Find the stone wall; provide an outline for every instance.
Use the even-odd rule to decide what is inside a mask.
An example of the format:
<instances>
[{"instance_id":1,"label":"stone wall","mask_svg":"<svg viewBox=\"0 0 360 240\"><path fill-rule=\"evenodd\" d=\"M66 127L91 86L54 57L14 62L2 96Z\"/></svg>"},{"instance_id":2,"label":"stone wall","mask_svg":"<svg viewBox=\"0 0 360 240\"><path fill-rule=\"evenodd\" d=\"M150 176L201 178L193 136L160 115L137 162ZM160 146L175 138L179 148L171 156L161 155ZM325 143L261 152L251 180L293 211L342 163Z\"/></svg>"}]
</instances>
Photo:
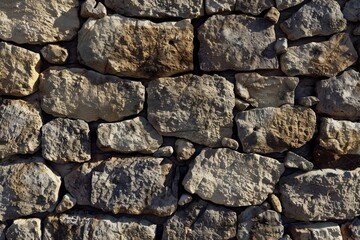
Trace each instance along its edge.
<instances>
[{"instance_id":1,"label":"stone wall","mask_svg":"<svg viewBox=\"0 0 360 240\"><path fill-rule=\"evenodd\" d=\"M360 240L360 78L358 56L360 48L360 0L151 0L101 0L0 0L0 239L131 239L167 239L310 240Z\"/></svg>"}]
</instances>

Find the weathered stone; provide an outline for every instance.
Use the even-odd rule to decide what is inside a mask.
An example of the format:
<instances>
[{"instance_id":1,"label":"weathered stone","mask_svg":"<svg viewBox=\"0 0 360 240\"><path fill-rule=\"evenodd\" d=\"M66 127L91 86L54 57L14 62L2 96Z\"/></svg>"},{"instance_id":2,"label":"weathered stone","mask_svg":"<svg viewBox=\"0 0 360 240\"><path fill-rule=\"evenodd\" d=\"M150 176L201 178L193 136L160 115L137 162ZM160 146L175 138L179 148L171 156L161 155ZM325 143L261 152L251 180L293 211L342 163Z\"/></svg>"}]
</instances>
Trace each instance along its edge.
<instances>
[{"instance_id":1,"label":"weathered stone","mask_svg":"<svg viewBox=\"0 0 360 240\"><path fill-rule=\"evenodd\" d=\"M347 121L339 121L329 118L323 118L320 127L320 131L317 144L314 153L314 162L318 167L325 168L331 168L354 169L360 166L360 123L358 123Z\"/></svg>"},{"instance_id":2,"label":"weathered stone","mask_svg":"<svg viewBox=\"0 0 360 240\"><path fill-rule=\"evenodd\" d=\"M28 219L18 219L14 220L13 224L7 229L6 234L6 238L9 240L41 240L41 220L37 218L30 218Z\"/></svg>"},{"instance_id":3,"label":"weathered stone","mask_svg":"<svg viewBox=\"0 0 360 240\"><path fill-rule=\"evenodd\" d=\"M358 0L348 0L345 5L343 11L344 17L349 21L356 22L360 21L360 4Z\"/></svg>"},{"instance_id":4,"label":"weathered stone","mask_svg":"<svg viewBox=\"0 0 360 240\"><path fill-rule=\"evenodd\" d=\"M254 15L258 15L260 14L265 10L271 8L274 4L274 0L237 0L235 10L242 11L242 12Z\"/></svg>"},{"instance_id":5,"label":"weathered stone","mask_svg":"<svg viewBox=\"0 0 360 240\"><path fill-rule=\"evenodd\" d=\"M88 125L85 121L81 120L74 120L68 119L58 118L43 125L42 130L42 135L41 139L42 145L42 156L46 159L57 163L78 162L83 162L91 160L91 153L90 130Z\"/></svg>"},{"instance_id":6,"label":"weathered stone","mask_svg":"<svg viewBox=\"0 0 360 240\"><path fill-rule=\"evenodd\" d=\"M223 138L222 141L222 146L228 148L235 150L237 150L239 148L239 144L235 139L227 138Z\"/></svg>"},{"instance_id":7,"label":"weathered stone","mask_svg":"<svg viewBox=\"0 0 360 240\"><path fill-rule=\"evenodd\" d=\"M0 35L0 39L15 42L21 44L27 43L34 44L39 44L49 42L65 41L70 40L75 37L80 26L77 12L78 0L68 0L56 1L40 0L36 1L28 0L2 0L0 3L0 24L1 28Z\"/></svg>"},{"instance_id":8,"label":"weathered stone","mask_svg":"<svg viewBox=\"0 0 360 240\"><path fill-rule=\"evenodd\" d=\"M197 194L202 198L222 205L235 207L253 205L261 204L268 196L268 194L273 192L275 186L284 170L284 165L274 159L254 154L243 154L227 148L220 148L218 149L206 149L201 152L190 165L189 170L183 181L183 185L188 192Z\"/></svg>"},{"instance_id":9,"label":"weathered stone","mask_svg":"<svg viewBox=\"0 0 360 240\"><path fill-rule=\"evenodd\" d=\"M155 239L156 225L144 220L141 221L125 217L116 218L106 215L99 215L93 216L80 212L76 212L71 214L66 214L51 216L47 217L45 224L43 236L43 240L52 240L75 239L120 239L143 240L151 240Z\"/></svg>"},{"instance_id":10,"label":"weathered stone","mask_svg":"<svg viewBox=\"0 0 360 240\"><path fill-rule=\"evenodd\" d=\"M178 200L178 205L183 206L191 202L193 199L191 195L184 193L186 194L182 194L180 197L179 202Z\"/></svg>"},{"instance_id":11,"label":"weathered stone","mask_svg":"<svg viewBox=\"0 0 360 240\"><path fill-rule=\"evenodd\" d=\"M236 236L236 225L237 217L235 212L223 207L218 207L200 200L190 204L181 210L177 211L172 217L168 219L164 226L164 231L162 236L162 240L194 239L231 239Z\"/></svg>"},{"instance_id":12,"label":"weathered stone","mask_svg":"<svg viewBox=\"0 0 360 240\"><path fill-rule=\"evenodd\" d=\"M114 10L121 15L137 17L165 18L173 17L188 18L196 18L202 16L204 11L203 6L203 0L179 0L167 1L163 0L145 1L139 0L125 1L109 0L105 0L105 5L109 8Z\"/></svg>"},{"instance_id":13,"label":"weathered stone","mask_svg":"<svg viewBox=\"0 0 360 240\"><path fill-rule=\"evenodd\" d=\"M272 206L275 211L281 213L282 211L282 207L281 202L278 197L274 194L270 194L269 197L270 202Z\"/></svg>"},{"instance_id":14,"label":"weathered stone","mask_svg":"<svg viewBox=\"0 0 360 240\"><path fill-rule=\"evenodd\" d=\"M220 13L231 12L235 9L235 5L237 0L205 0L205 6L206 14L210 15Z\"/></svg>"},{"instance_id":15,"label":"weathered stone","mask_svg":"<svg viewBox=\"0 0 360 240\"><path fill-rule=\"evenodd\" d=\"M302 7L292 16L280 25L281 29L285 32L287 36L290 40L294 40L299 39L304 37L321 36L326 36L343 31L347 25L346 20L344 18L339 5L336 0L313 0L306 4Z\"/></svg>"},{"instance_id":16,"label":"weathered stone","mask_svg":"<svg viewBox=\"0 0 360 240\"><path fill-rule=\"evenodd\" d=\"M244 151L249 152L263 153L280 152L286 151L290 148L299 148L309 141L314 135L316 128L316 116L314 111L308 108L300 107L294 107L289 105L285 105L277 109L273 107L255 109L237 113L235 118L238 130L238 135Z\"/></svg>"},{"instance_id":17,"label":"weathered stone","mask_svg":"<svg viewBox=\"0 0 360 240\"><path fill-rule=\"evenodd\" d=\"M302 174L296 174L281 178L280 185L281 200L285 216L303 221L325 221L329 219L340 220L351 219L360 214L360 168L352 171L347 171L336 169L325 169L312 171Z\"/></svg>"},{"instance_id":18,"label":"weathered stone","mask_svg":"<svg viewBox=\"0 0 360 240\"><path fill-rule=\"evenodd\" d=\"M294 240L289 236L291 235L286 234L281 238L278 240Z\"/></svg>"},{"instance_id":19,"label":"weathered stone","mask_svg":"<svg viewBox=\"0 0 360 240\"><path fill-rule=\"evenodd\" d=\"M161 158L142 157L136 158L112 158L102 163L98 170L93 171L91 177L91 204L95 207L99 208L107 212L111 212L115 214L121 213L138 214L153 214L159 216L170 216L176 209L178 200L177 191L177 187L178 177L175 170L175 166L169 161L165 161Z\"/></svg>"},{"instance_id":20,"label":"weathered stone","mask_svg":"<svg viewBox=\"0 0 360 240\"><path fill-rule=\"evenodd\" d=\"M288 47L288 42L286 38L278 38L275 44L274 48L276 52L276 54L280 55L281 54L285 53L287 51Z\"/></svg>"},{"instance_id":21,"label":"weathered stone","mask_svg":"<svg viewBox=\"0 0 360 240\"><path fill-rule=\"evenodd\" d=\"M303 2L305 1L303 0L275 0L276 4L276 6L279 11L284 10L288 8L293 7L302 3Z\"/></svg>"},{"instance_id":22,"label":"weathered stone","mask_svg":"<svg viewBox=\"0 0 360 240\"><path fill-rule=\"evenodd\" d=\"M138 152L146 154L150 154L155 152L161 145L163 141L162 137L151 125L145 118L141 117L136 117L136 118L116 123L103 123L98 126L97 133L97 145L101 150L106 151L112 151L124 153L129 153Z\"/></svg>"},{"instance_id":23,"label":"weathered stone","mask_svg":"<svg viewBox=\"0 0 360 240\"><path fill-rule=\"evenodd\" d=\"M181 161L190 159L193 154L195 153L195 149L193 144L190 142L186 140L182 139L178 139L175 143L175 151L177 160L179 160Z\"/></svg>"},{"instance_id":24,"label":"weathered stone","mask_svg":"<svg viewBox=\"0 0 360 240\"><path fill-rule=\"evenodd\" d=\"M345 223L341 225L341 231L343 239L344 240L356 240L360 239L360 220L359 218L355 218L353 221Z\"/></svg>"},{"instance_id":25,"label":"weathered stone","mask_svg":"<svg viewBox=\"0 0 360 240\"><path fill-rule=\"evenodd\" d=\"M199 32L198 36L200 43L199 57L200 61L200 68L205 71L212 71L235 70L240 71L244 70L269 69L274 69L278 68L278 62L274 48L276 37L274 27L267 19L251 17L246 15L213 15L203 25L199 27Z\"/></svg>"},{"instance_id":26,"label":"weathered stone","mask_svg":"<svg viewBox=\"0 0 360 240\"><path fill-rule=\"evenodd\" d=\"M325 114L331 117L352 120L356 121L360 119L360 94L359 90L360 73L356 71L351 69L351 70L346 71L340 75L329 79L323 80L318 82L316 86L317 97L320 99L320 103L317 104L316 110L320 113Z\"/></svg>"},{"instance_id":27,"label":"weathered stone","mask_svg":"<svg viewBox=\"0 0 360 240\"><path fill-rule=\"evenodd\" d=\"M9 161L1 162L0 165L0 216L0 221L3 221L46 211L54 206L57 200L61 182L60 177L56 175L43 163L43 159L39 158L22 159L18 158L13 158Z\"/></svg>"},{"instance_id":28,"label":"weathered stone","mask_svg":"<svg viewBox=\"0 0 360 240\"><path fill-rule=\"evenodd\" d=\"M322 222L320 223L302 223L294 224L290 226L290 233L293 239L296 240L324 240L322 239L331 240L343 240L340 229L339 225L335 223L329 222Z\"/></svg>"},{"instance_id":29,"label":"weathered stone","mask_svg":"<svg viewBox=\"0 0 360 240\"><path fill-rule=\"evenodd\" d=\"M222 137L231 137L233 124L233 109L235 105L235 99L233 85L224 78L216 75L212 76L208 75L199 76L191 75L185 75L174 78L163 78L151 81L147 89L148 97L148 120L161 135L166 136L172 136L187 139L195 143L201 144L212 147L220 147Z\"/></svg>"},{"instance_id":30,"label":"weathered stone","mask_svg":"<svg viewBox=\"0 0 360 240\"><path fill-rule=\"evenodd\" d=\"M332 77L337 75L340 72L344 70L356 62L358 55L347 33L340 33L331 37L329 41L308 43L300 46L295 46L288 48L287 52L281 56L280 60L281 70L289 76L304 75L317 77L322 76Z\"/></svg>"},{"instance_id":31,"label":"weathered stone","mask_svg":"<svg viewBox=\"0 0 360 240\"><path fill-rule=\"evenodd\" d=\"M6 227L6 225L2 224L0 224L0 240L5 240L5 232L4 231Z\"/></svg>"},{"instance_id":32,"label":"weathered stone","mask_svg":"<svg viewBox=\"0 0 360 240\"><path fill-rule=\"evenodd\" d=\"M235 91L239 96L254 107L278 107L285 104L289 104L294 105L295 90L299 81L299 79L295 77L277 77L273 76L269 77L262 76L257 73L239 73L235 75L236 80Z\"/></svg>"},{"instance_id":33,"label":"weathered stone","mask_svg":"<svg viewBox=\"0 0 360 240\"><path fill-rule=\"evenodd\" d=\"M244 111L245 110L250 106L250 104L240 99L237 99L236 97L235 102L235 108L240 111Z\"/></svg>"},{"instance_id":34,"label":"weathered stone","mask_svg":"<svg viewBox=\"0 0 360 240\"><path fill-rule=\"evenodd\" d=\"M301 105L307 107L311 107L317 105L320 101L317 97L313 96L308 96L304 97L301 97L298 102Z\"/></svg>"},{"instance_id":35,"label":"weathered stone","mask_svg":"<svg viewBox=\"0 0 360 240\"><path fill-rule=\"evenodd\" d=\"M271 22L271 23L276 24L278 23L280 17L280 13L275 7L271 7L267 13L265 14L264 18Z\"/></svg>"},{"instance_id":36,"label":"weathered stone","mask_svg":"<svg viewBox=\"0 0 360 240\"><path fill-rule=\"evenodd\" d=\"M155 157L170 157L174 152L174 150L172 146L164 146L166 147L162 147L157 150L153 155Z\"/></svg>"},{"instance_id":37,"label":"weathered stone","mask_svg":"<svg viewBox=\"0 0 360 240\"><path fill-rule=\"evenodd\" d=\"M237 240L249 240L253 239L260 240L278 239L281 238L284 232L284 226L282 225L281 216L280 214L272 210L268 210L266 211L261 208L257 206L251 206L241 213L238 218L238 225Z\"/></svg>"},{"instance_id":38,"label":"weathered stone","mask_svg":"<svg viewBox=\"0 0 360 240\"><path fill-rule=\"evenodd\" d=\"M32 103L21 100L12 100L0 99L0 160L16 154L31 154L36 152L40 146L40 130L42 126L42 122L41 111L37 103Z\"/></svg>"},{"instance_id":39,"label":"weathered stone","mask_svg":"<svg viewBox=\"0 0 360 240\"><path fill-rule=\"evenodd\" d=\"M359 36L360 34L360 25L358 26L357 26L352 30L352 34L356 36Z\"/></svg>"},{"instance_id":40,"label":"weathered stone","mask_svg":"<svg viewBox=\"0 0 360 240\"><path fill-rule=\"evenodd\" d=\"M78 68L73 68L51 67L41 74L40 81L40 92L42 100L41 104L44 111L55 116L60 117L78 118L89 122L98 120L100 118L106 121L118 121L128 116L137 114L142 110L145 98L145 87L139 82L121 79L117 77L104 75L84 69Z\"/></svg>"},{"instance_id":41,"label":"weathered stone","mask_svg":"<svg viewBox=\"0 0 360 240\"><path fill-rule=\"evenodd\" d=\"M51 44L44 46L40 51L42 56L43 56L46 61L52 64L56 64L60 65L65 63L68 60L69 54L67 49L58 45L52 44Z\"/></svg>"},{"instance_id":42,"label":"weathered stone","mask_svg":"<svg viewBox=\"0 0 360 240\"><path fill-rule=\"evenodd\" d=\"M304 171L310 171L313 169L314 165L314 164L301 156L298 155L290 151L286 154L284 165L285 163L285 167L291 168L295 168L300 169Z\"/></svg>"},{"instance_id":43,"label":"weathered stone","mask_svg":"<svg viewBox=\"0 0 360 240\"><path fill-rule=\"evenodd\" d=\"M73 208L76 204L76 199L69 194L67 194L69 193L65 194L60 202L57 206L56 209L56 213L62 213Z\"/></svg>"},{"instance_id":44,"label":"weathered stone","mask_svg":"<svg viewBox=\"0 0 360 240\"><path fill-rule=\"evenodd\" d=\"M193 69L193 27L190 20L188 19L177 22L170 22L156 23L146 20L140 20L128 18L116 14L96 20L90 18L83 26L79 32L78 43L78 51L79 61L85 65L94 69L99 72L122 76L141 78L149 78L164 77L183 72L190 71Z\"/></svg>"},{"instance_id":45,"label":"weathered stone","mask_svg":"<svg viewBox=\"0 0 360 240\"><path fill-rule=\"evenodd\" d=\"M105 6L100 2L96 2L96 0L87 0L81 5L81 9L80 13L81 17L86 18L93 18L97 19L105 17L107 15L107 11Z\"/></svg>"}]
</instances>

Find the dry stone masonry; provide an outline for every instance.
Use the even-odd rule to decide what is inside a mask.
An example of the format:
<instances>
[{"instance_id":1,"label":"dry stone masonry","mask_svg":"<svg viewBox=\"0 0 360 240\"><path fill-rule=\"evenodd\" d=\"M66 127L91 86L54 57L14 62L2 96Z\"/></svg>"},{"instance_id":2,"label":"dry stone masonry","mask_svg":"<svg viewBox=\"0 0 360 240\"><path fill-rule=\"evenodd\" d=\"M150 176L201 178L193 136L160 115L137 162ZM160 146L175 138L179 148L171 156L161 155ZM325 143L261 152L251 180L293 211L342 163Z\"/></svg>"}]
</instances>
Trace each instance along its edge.
<instances>
[{"instance_id":1,"label":"dry stone masonry","mask_svg":"<svg viewBox=\"0 0 360 240\"><path fill-rule=\"evenodd\" d=\"M0 0L0 240L126 239L133 240L360 240L360 0L65 0Z\"/></svg>"}]
</instances>

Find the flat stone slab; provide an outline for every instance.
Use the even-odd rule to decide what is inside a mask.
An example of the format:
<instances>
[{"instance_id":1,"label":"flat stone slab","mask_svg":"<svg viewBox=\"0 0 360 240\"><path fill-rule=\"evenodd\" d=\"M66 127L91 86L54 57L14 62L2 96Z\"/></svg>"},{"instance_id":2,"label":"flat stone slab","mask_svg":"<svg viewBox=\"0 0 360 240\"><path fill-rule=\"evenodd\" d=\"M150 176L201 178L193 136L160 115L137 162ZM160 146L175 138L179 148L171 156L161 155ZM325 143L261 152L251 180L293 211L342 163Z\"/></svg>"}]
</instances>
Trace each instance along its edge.
<instances>
[{"instance_id":1,"label":"flat stone slab","mask_svg":"<svg viewBox=\"0 0 360 240\"><path fill-rule=\"evenodd\" d=\"M343 240L342 234L339 225L335 223L331 222L322 222L318 223L300 223L291 225L289 229L290 229L290 233L293 239L297 240L298 239L309 239L311 235L311 239L316 240L321 240L325 239L332 240Z\"/></svg>"}]
</instances>

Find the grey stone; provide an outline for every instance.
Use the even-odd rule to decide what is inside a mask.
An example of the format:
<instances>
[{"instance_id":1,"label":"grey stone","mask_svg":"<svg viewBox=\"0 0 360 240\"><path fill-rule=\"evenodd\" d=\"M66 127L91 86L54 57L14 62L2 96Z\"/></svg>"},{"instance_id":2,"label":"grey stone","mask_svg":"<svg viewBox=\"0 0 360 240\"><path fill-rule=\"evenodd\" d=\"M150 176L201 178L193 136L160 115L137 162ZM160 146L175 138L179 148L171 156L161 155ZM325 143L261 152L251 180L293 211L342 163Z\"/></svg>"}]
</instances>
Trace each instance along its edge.
<instances>
[{"instance_id":1,"label":"grey stone","mask_svg":"<svg viewBox=\"0 0 360 240\"><path fill-rule=\"evenodd\" d=\"M357 26L352 30L352 34L356 36L359 36L360 34L360 25L358 26Z\"/></svg>"},{"instance_id":2,"label":"grey stone","mask_svg":"<svg viewBox=\"0 0 360 240\"><path fill-rule=\"evenodd\" d=\"M250 104L240 99L237 99L236 97L235 102L235 108L240 111L244 111L245 110L250 106Z\"/></svg>"},{"instance_id":3,"label":"grey stone","mask_svg":"<svg viewBox=\"0 0 360 240\"><path fill-rule=\"evenodd\" d=\"M281 213L282 211L282 207L280 199L274 194L270 194L269 196L269 200L272 206L275 211Z\"/></svg>"},{"instance_id":4,"label":"grey stone","mask_svg":"<svg viewBox=\"0 0 360 240\"><path fill-rule=\"evenodd\" d=\"M278 240L291 240L293 239L289 236L291 235L286 234L281 238Z\"/></svg>"},{"instance_id":5,"label":"grey stone","mask_svg":"<svg viewBox=\"0 0 360 240\"><path fill-rule=\"evenodd\" d=\"M281 200L285 216L303 221L325 221L331 219L338 220L351 219L360 214L360 167L352 171L347 171L336 169L325 169L312 171L302 174L295 173L295 174L281 178L280 185Z\"/></svg>"},{"instance_id":6,"label":"grey stone","mask_svg":"<svg viewBox=\"0 0 360 240\"><path fill-rule=\"evenodd\" d=\"M164 77L193 70L193 27L189 18L178 22L169 22L155 23L148 20L141 20L128 18L115 14L99 19L90 19L84 24L79 32L78 43L78 57L80 62L85 65L92 68L101 73L106 73L114 75L147 79L149 78Z\"/></svg>"},{"instance_id":7,"label":"grey stone","mask_svg":"<svg viewBox=\"0 0 360 240\"><path fill-rule=\"evenodd\" d=\"M285 167L291 168L295 168L300 169L304 171L310 171L313 169L314 165L314 164L301 156L297 155L297 154L290 151L288 151L286 156L285 159Z\"/></svg>"},{"instance_id":8,"label":"grey stone","mask_svg":"<svg viewBox=\"0 0 360 240\"><path fill-rule=\"evenodd\" d=\"M241 11L252 15L257 15L261 14L264 10L271 8L273 5L274 7L274 0L237 0L235 10Z\"/></svg>"},{"instance_id":9,"label":"grey stone","mask_svg":"<svg viewBox=\"0 0 360 240\"><path fill-rule=\"evenodd\" d=\"M73 197L68 193L66 194L65 194L60 202L57 206L56 209L56 213L62 213L73 208L76 204L76 199Z\"/></svg>"},{"instance_id":10,"label":"grey stone","mask_svg":"<svg viewBox=\"0 0 360 240\"><path fill-rule=\"evenodd\" d=\"M303 0L275 0L276 4L276 6L279 11L284 10L288 8L293 7L302 3L303 2L305 1Z\"/></svg>"},{"instance_id":11,"label":"grey stone","mask_svg":"<svg viewBox=\"0 0 360 240\"><path fill-rule=\"evenodd\" d=\"M206 149L201 152L190 165L187 173L182 183L186 190L193 194L195 193L205 200L209 200L217 204L228 206L236 207L261 204L267 198L269 193L273 192L275 186L284 170L283 164L274 159L268 157L264 157L256 154L243 154L227 148L220 148L218 149Z\"/></svg>"},{"instance_id":12,"label":"grey stone","mask_svg":"<svg viewBox=\"0 0 360 240\"><path fill-rule=\"evenodd\" d=\"M41 234L42 236L41 227L41 220L37 218L31 218L27 219L18 219L14 220L13 224L7 229L6 234L6 238L9 240L41 240Z\"/></svg>"},{"instance_id":13,"label":"grey stone","mask_svg":"<svg viewBox=\"0 0 360 240\"><path fill-rule=\"evenodd\" d=\"M107 11L105 6L100 2L96 2L96 0L87 0L81 5L81 9L80 13L81 17L85 18L89 18L89 17L97 19L105 17L107 15Z\"/></svg>"},{"instance_id":14,"label":"grey stone","mask_svg":"<svg viewBox=\"0 0 360 240\"><path fill-rule=\"evenodd\" d=\"M235 150L237 150L239 148L239 144L235 139L227 138L223 138L222 141L222 146L228 148Z\"/></svg>"},{"instance_id":15,"label":"grey stone","mask_svg":"<svg viewBox=\"0 0 360 240\"><path fill-rule=\"evenodd\" d=\"M163 141L162 137L151 125L145 118L141 117L137 117L132 119L116 123L103 123L98 126L97 133L97 145L101 150L106 151L112 151L124 153L129 153L138 152L146 154L150 154L156 152L161 145Z\"/></svg>"},{"instance_id":16,"label":"grey stone","mask_svg":"<svg viewBox=\"0 0 360 240\"><path fill-rule=\"evenodd\" d=\"M19 44L23 44L27 43L32 44L39 44L51 42L66 41L73 39L76 35L80 25L77 12L78 0L63 0L60 2L56 0L40 0L36 1L28 0L2 0L0 3L0 27L1 25L0 39L15 42Z\"/></svg>"},{"instance_id":17,"label":"grey stone","mask_svg":"<svg viewBox=\"0 0 360 240\"><path fill-rule=\"evenodd\" d=\"M5 234L4 229L5 231L6 225L4 224L0 224L0 240L5 240Z\"/></svg>"},{"instance_id":18,"label":"grey stone","mask_svg":"<svg viewBox=\"0 0 360 240\"><path fill-rule=\"evenodd\" d=\"M153 155L155 157L170 157L174 152L174 150L172 146L164 146L166 147L162 147L157 150Z\"/></svg>"},{"instance_id":19,"label":"grey stone","mask_svg":"<svg viewBox=\"0 0 360 240\"><path fill-rule=\"evenodd\" d=\"M57 118L43 125L42 130L42 135L41 139L42 145L42 156L46 159L57 163L78 162L83 162L91 160L91 151L90 130L88 125L85 121L81 120L73 120L69 119Z\"/></svg>"},{"instance_id":20,"label":"grey stone","mask_svg":"<svg viewBox=\"0 0 360 240\"><path fill-rule=\"evenodd\" d=\"M205 0L205 6L206 14L210 15L220 13L232 12L235 8L235 5L237 0Z\"/></svg>"},{"instance_id":21,"label":"grey stone","mask_svg":"<svg viewBox=\"0 0 360 240\"><path fill-rule=\"evenodd\" d=\"M269 77L263 76L257 73L239 73L235 75L236 80L235 91L239 96L254 107L278 107L285 104L289 104L294 105L295 90L299 81L299 79L295 77L277 77L273 76Z\"/></svg>"},{"instance_id":22,"label":"grey stone","mask_svg":"<svg viewBox=\"0 0 360 240\"><path fill-rule=\"evenodd\" d=\"M330 240L343 240L340 229L339 225L335 223L329 222L323 222L319 223L304 223L294 224L290 226L290 233L292 237L292 239L297 240L321 240L325 239Z\"/></svg>"},{"instance_id":23,"label":"grey stone","mask_svg":"<svg viewBox=\"0 0 360 240\"><path fill-rule=\"evenodd\" d=\"M183 161L186 160L190 159L193 154L195 153L195 149L194 145L190 142L186 140L182 139L178 139L175 143L175 151L177 160Z\"/></svg>"},{"instance_id":24,"label":"grey stone","mask_svg":"<svg viewBox=\"0 0 360 240\"><path fill-rule=\"evenodd\" d=\"M58 117L65 117L82 119L88 122L103 119L106 121L118 121L128 116L138 114L143 108L145 97L145 87L139 82L122 79L114 76L103 75L96 72L80 68L74 68L52 67L41 73L40 82L41 105L43 110L48 113Z\"/></svg>"},{"instance_id":25,"label":"grey stone","mask_svg":"<svg viewBox=\"0 0 360 240\"><path fill-rule=\"evenodd\" d=\"M311 107L317 105L320 101L317 97L313 96L307 96L305 97L301 97L298 101L299 104L305 107Z\"/></svg>"},{"instance_id":26,"label":"grey stone","mask_svg":"<svg viewBox=\"0 0 360 240\"><path fill-rule=\"evenodd\" d=\"M349 21L356 22L360 21L360 4L358 0L348 0L345 5L343 9L343 13L345 18Z\"/></svg>"},{"instance_id":27,"label":"grey stone","mask_svg":"<svg viewBox=\"0 0 360 240\"><path fill-rule=\"evenodd\" d=\"M281 54L285 53L287 51L288 47L288 42L286 38L278 38L275 44L274 48L276 52L276 54L280 55Z\"/></svg>"},{"instance_id":28,"label":"grey stone","mask_svg":"<svg viewBox=\"0 0 360 240\"><path fill-rule=\"evenodd\" d=\"M276 24L278 23L280 16L280 12L275 7L271 7L265 15L264 18L271 22L271 23Z\"/></svg>"},{"instance_id":29,"label":"grey stone","mask_svg":"<svg viewBox=\"0 0 360 240\"><path fill-rule=\"evenodd\" d=\"M170 78L162 78L151 81L147 89L148 98L147 102L148 106L148 120L161 135L166 136L170 136L187 139L195 143L213 147L220 147L222 137L231 137L233 124L233 109L235 105L235 99L233 85L224 78L216 75L212 76L208 75L199 76L191 75L185 75L180 77Z\"/></svg>"},{"instance_id":30,"label":"grey stone","mask_svg":"<svg viewBox=\"0 0 360 240\"><path fill-rule=\"evenodd\" d=\"M246 15L213 15L204 24L199 27L199 31L198 38L200 42L199 58L200 60L200 68L205 71L222 71L227 70L246 71L260 69L274 69L278 68L278 62L274 48L276 37L274 27L267 19L251 17Z\"/></svg>"},{"instance_id":31,"label":"grey stone","mask_svg":"<svg viewBox=\"0 0 360 240\"><path fill-rule=\"evenodd\" d=\"M298 46L289 47L286 53L281 56L280 61L281 69L286 75L291 76L303 75L317 77L322 76L331 77L335 76L340 72L344 70L356 62L358 55L347 33L339 33L331 37L329 41L317 42L313 42Z\"/></svg>"},{"instance_id":32,"label":"grey stone","mask_svg":"<svg viewBox=\"0 0 360 240\"><path fill-rule=\"evenodd\" d=\"M45 46L40 50L41 54L48 63L60 65L66 63L67 59L68 61L69 54L67 49L58 45L54 44L50 44Z\"/></svg>"},{"instance_id":33,"label":"grey stone","mask_svg":"<svg viewBox=\"0 0 360 240\"><path fill-rule=\"evenodd\" d=\"M178 200L178 205L183 206L191 202L193 199L191 195L184 193L186 194L182 194L180 197L179 202Z\"/></svg>"},{"instance_id":34,"label":"grey stone","mask_svg":"<svg viewBox=\"0 0 360 240\"><path fill-rule=\"evenodd\" d=\"M36 152L40 146L40 131L42 124L41 110L37 103L32 103L22 100L18 100L0 99L0 160L16 154L31 154Z\"/></svg>"},{"instance_id":35,"label":"grey stone","mask_svg":"<svg viewBox=\"0 0 360 240\"><path fill-rule=\"evenodd\" d=\"M311 109L297 106L283 105L282 107L278 108L271 107L254 109L238 113L235 118L238 130L238 135L244 151L249 152L263 153L280 152L286 151L290 148L298 148L302 146L312 139L316 129L316 117L315 112Z\"/></svg>"},{"instance_id":36,"label":"grey stone","mask_svg":"<svg viewBox=\"0 0 360 240\"><path fill-rule=\"evenodd\" d=\"M341 225L341 231L343 239L344 240L356 240L360 239L360 219L358 218L356 218L350 222L347 222Z\"/></svg>"}]
</instances>

